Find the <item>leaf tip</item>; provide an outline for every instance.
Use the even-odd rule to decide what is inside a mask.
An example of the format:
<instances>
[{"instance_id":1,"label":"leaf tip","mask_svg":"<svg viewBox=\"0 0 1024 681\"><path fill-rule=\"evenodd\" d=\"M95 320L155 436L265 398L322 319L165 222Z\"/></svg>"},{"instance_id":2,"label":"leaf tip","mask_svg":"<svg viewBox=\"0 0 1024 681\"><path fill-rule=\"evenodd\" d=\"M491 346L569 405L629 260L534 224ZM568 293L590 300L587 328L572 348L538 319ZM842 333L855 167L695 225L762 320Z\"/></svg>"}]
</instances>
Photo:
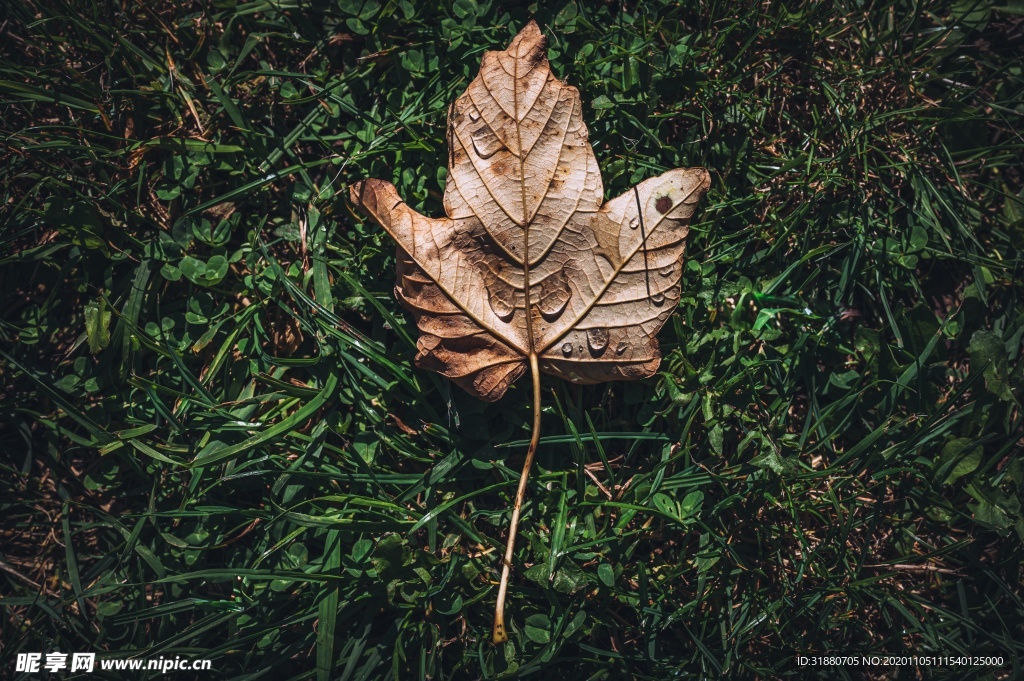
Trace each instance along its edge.
<instances>
[{"instance_id":1,"label":"leaf tip","mask_svg":"<svg viewBox=\"0 0 1024 681\"><path fill-rule=\"evenodd\" d=\"M362 206L362 196L365 184L364 181L359 181L349 187L349 196L351 203L357 206Z\"/></svg>"},{"instance_id":2,"label":"leaf tip","mask_svg":"<svg viewBox=\"0 0 1024 681\"><path fill-rule=\"evenodd\" d=\"M527 59L533 61L538 61L546 56L547 40L541 31L535 19L531 19L512 40L507 50L508 53L518 59Z\"/></svg>"}]
</instances>

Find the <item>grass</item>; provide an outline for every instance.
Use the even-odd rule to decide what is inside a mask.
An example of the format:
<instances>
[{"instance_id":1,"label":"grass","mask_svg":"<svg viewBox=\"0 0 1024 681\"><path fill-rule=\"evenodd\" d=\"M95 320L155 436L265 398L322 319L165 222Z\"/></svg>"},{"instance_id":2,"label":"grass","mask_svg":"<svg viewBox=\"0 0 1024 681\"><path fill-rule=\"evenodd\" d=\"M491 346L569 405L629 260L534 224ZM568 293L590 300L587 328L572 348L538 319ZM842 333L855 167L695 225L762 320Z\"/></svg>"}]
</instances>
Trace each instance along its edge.
<instances>
[{"instance_id":1,"label":"grass","mask_svg":"<svg viewBox=\"0 0 1024 681\"><path fill-rule=\"evenodd\" d=\"M446 2L70 2L31 0L6 4L0 29L0 310L0 602L3 606L0 668L11 675L19 652L94 651L102 657L206 657L214 664L201 678L245 679L678 678L1019 678L1024 672L1022 340L1024 333L1024 62L1024 8L1016 1L778 3L734 2L548 3ZM691 233L679 311L659 336L665 358L657 379L582 388L546 381L544 431L520 531L509 604L512 641L497 648L488 643L499 559L530 423L527 381L491 406L412 366L416 330L392 297L393 247L380 230L351 211L345 188L365 176L390 179L413 208L440 216L446 107L475 74L483 51L500 47L533 15L549 36L554 72L578 88L608 197L673 166L706 165L714 182ZM800 668L797 653L873 653L1001 656L998 667Z\"/></svg>"}]
</instances>

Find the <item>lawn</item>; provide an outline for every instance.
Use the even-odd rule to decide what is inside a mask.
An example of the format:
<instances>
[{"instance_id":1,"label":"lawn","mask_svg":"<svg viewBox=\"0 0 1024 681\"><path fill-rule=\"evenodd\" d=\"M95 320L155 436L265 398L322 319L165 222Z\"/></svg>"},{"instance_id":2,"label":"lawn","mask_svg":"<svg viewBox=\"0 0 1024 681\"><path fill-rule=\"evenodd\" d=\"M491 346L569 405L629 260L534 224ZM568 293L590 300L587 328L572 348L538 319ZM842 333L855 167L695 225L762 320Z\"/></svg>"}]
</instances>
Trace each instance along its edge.
<instances>
[{"instance_id":1,"label":"lawn","mask_svg":"<svg viewBox=\"0 0 1024 681\"><path fill-rule=\"evenodd\" d=\"M1024 676L1024 361L1024 7L1019 0L835 2L496 2L333 1L6 0L0 13L0 633L0 678L43 678L15 669L20 654L94 652L98 659L210 659L213 671L178 673L196 679L565 679L842 678L1004 679ZM443 216L448 106L475 77L484 51L503 48L532 17L547 36L554 74L578 88L607 199L673 167L706 166L712 183L691 224L678 309L659 335L664 360L650 380L579 386L545 377L543 431L521 521L508 602L510 642L494 646L490 629L513 498L530 435L532 392L527 376L496 403L481 402L437 374L415 367L417 327L393 297L395 248L387 234L349 202L348 186L369 177L389 180L416 211ZM799 655L925 656L924 663L805 667Z\"/></svg>"}]
</instances>

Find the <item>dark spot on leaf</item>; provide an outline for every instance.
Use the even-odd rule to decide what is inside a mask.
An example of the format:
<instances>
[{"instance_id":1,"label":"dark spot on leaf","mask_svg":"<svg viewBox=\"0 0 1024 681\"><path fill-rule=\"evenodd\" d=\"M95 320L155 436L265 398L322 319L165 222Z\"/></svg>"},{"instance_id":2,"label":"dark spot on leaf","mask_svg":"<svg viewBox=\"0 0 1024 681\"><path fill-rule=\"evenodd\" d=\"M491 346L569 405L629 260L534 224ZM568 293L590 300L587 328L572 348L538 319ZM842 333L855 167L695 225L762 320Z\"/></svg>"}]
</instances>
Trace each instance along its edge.
<instances>
[{"instance_id":1,"label":"dark spot on leaf","mask_svg":"<svg viewBox=\"0 0 1024 681\"><path fill-rule=\"evenodd\" d=\"M657 198L655 205L657 211L662 214L666 214L670 210L672 206L672 202L669 196L665 195Z\"/></svg>"},{"instance_id":2,"label":"dark spot on leaf","mask_svg":"<svg viewBox=\"0 0 1024 681\"><path fill-rule=\"evenodd\" d=\"M491 169L494 174L498 176L504 176L513 174L516 169L516 164L512 157L503 157L498 159L491 164Z\"/></svg>"}]
</instances>

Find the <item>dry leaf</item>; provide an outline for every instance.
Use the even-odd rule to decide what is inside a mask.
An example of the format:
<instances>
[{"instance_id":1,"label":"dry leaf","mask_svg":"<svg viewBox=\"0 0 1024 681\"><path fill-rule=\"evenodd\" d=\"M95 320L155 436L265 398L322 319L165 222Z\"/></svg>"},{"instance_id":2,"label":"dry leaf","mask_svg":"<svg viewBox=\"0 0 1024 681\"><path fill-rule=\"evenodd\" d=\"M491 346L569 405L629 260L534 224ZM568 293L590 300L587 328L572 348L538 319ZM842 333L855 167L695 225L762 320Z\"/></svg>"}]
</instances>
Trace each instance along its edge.
<instances>
[{"instance_id":1,"label":"dry leaf","mask_svg":"<svg viewBox=\"0 0 1024 681\"><path fill-rule=\"evenodd\" d=\"M546 59L546 40L532 20L503 51L486 52L479 75L450 107L448 125L449 160L444 202L447 218L435 219L420 215L404 203L391 183L370 179L351 187L351 198L381 224L398 244L397 299L414 314L419 330L417 365L444 374L469 392L487 401L497 400L530 367L534 383L534 432L514 510L494 632L495 642L506 639L501 611L518 514L539 432L540 406L539 371L579 383L641 379L655 374L661 359L656 335L678 303L687 224L711 180L703 168L676 169L646 181L604 204L601 175L582 119L579 92L555 78Z\"/></svg>"},{"instance_id":2,"label":"dry leaf","mask_svg":"<svg viewBox=\"0 0 1024 681\"><path fill-rule=\"evenodd\" d=\"M352 199L370 213L399 244L399 276L395 295L415 316L420 332L417 366L441 372L481 399L495 401L526 371L531 350L539 356L540 371L583 384L653 376L661 360L656 335L677 303L687 222L710 183L707 171L697 168L671 170L602 205L604 187L582 118L578 91L554 78L545 56L545 39L532 21L503 52L487 52L478 76L452 106L449 117L449 170L444 202L448 218L429 219L408 208L390 183L371 179L352 187ZM528 287L531 301L528 315L525 304Z\"/></svg>"}]
</instances>

